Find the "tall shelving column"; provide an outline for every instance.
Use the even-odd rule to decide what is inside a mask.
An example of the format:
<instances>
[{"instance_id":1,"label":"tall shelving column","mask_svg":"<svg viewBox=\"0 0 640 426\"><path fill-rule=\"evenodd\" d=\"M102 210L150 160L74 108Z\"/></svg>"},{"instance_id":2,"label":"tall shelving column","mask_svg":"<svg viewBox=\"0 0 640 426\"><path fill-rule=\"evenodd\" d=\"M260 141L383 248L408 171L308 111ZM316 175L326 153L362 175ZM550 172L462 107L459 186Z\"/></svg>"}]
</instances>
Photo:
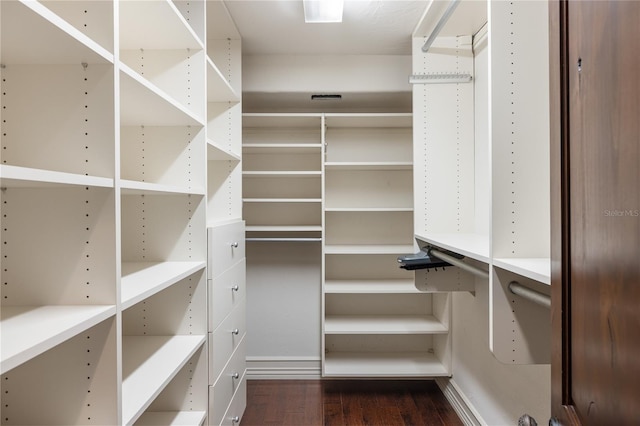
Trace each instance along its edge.
<instances>
[{"instance_id":1,"label":"tall shelving column","mask_svg":"<svg viewBox=\"0 0 640 426\"><path fill-rule=\"evenodd\" d=\"M50 4L54 11L39 2L1 2L1 130L0 138L1 280L0 367L2 394L1 424L30 424L117 423L117 354L116 216L114 147L115 143L113 9L112 4ZM87 15L99 16L88 29L80 23ZM69 16L81 16L72 22ZM85 16L76 12L84 8Z\"/></svg>"},{"instance_id":2,"label":"tall shelving column","mask_svg":"<svg viewBox=\"0 0 640 426\"><path fill-rule=\"evenodd\" d=\"M239 423L246 405L246 367L245 363L246 343L246 274L244 222L242 218L242 173L241 38L223 1L206 1L207 101L207 215L208 239L208 283L209 411L208 425L229 425Z\"/></svg>"},{"instance_id":3,"label":"tall shelving column","mask_svg":"<svg viewBox=\"0 0 640 426\"><path fill-rule=\"evenodd\" d=\"M323 377L350 377L444 376L450 374L447 360L448 348L449 299L447 295L433 295L419 292L414 285L412 273L398 268L397 255L413 252L413 191L412 114L326 114L325 202L324 207L325 234L323 252L324 275L323 298Z\"/></svg>"},{"instance_id":4,"label":"tall shelving column","mask_svg":"<svg viewBox=\"0 0 640 426\"><path fill-rule=\"evenodd\" d=\"M509 289L510 283L515 282L544 295L550 295L550 169L548 17L548 5L534 2L491 2L489 9L490 84L492 184L491 210L492 272L490 283L491 296L490 343L494 355L503 362L517 364L549 364L551 355L551 326L549 308L535 304L512 293Z\"/></svg>"},{"instance_id":5,"label":"tall shelving column","mask_svg":"<svg viewBox=\"0 0 640 426\"><path fill-rule=\"evenodd\" d=\"M205 55L202 31L204 16L204 1L176 2L167 0L150 2L122 1L118 3L119 40L120 174L116 187L120 194L122 275L120 294L120 309L122 313L122 424L169 424L176 417L197 424L205 421L207 408L206 290L205 187Z\"/></svg>"},{"instance_id":6,"label":"tall shelving column","mask_svg":"<svg viewBox=\"0 0 640 426\"><path fill-rule=\"evenodd\" d=\"M243 196L245 217L247 221L247 279L251 296L248 307L248 324L251 337L248 347L248 362L255 374L273 369L283 376L294 374L305 375L311 368L317 376L320 354L320 299L321 269L323 149L322 142L322 113L253 113L243 115Z\"/></svg>"}]
</instances>

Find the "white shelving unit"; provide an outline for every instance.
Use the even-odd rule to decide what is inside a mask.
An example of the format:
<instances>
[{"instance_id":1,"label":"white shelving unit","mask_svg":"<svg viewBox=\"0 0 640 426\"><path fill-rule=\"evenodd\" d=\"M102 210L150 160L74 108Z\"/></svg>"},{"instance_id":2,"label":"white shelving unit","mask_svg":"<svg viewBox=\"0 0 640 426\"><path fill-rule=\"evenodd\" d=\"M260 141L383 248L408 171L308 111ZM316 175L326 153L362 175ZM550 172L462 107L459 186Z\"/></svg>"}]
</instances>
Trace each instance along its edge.
<instances>
[{"instance_id":1,"label":"white shelving unit","mask_svg":"<svg viewBox=\"0 0 640 426\"><path fill-rule=\"evenodd\" d=\"M322 208L323 202L323 118L321 113L244 113L243 118L243 194L244 212L247 223L247 291L251 294L247 307L247 324L251 337L246 344L248 369L261 378L261 371L270 371L269 377L286 377L289 362L295 363L298 374L305 378L308 370L299 367L314 368L313 373L317 378L319 366L320 323L321 245L323 230Z\"/></svg>"},{"instance_id":2,"label":"white shelving unit","mask_svg":"<svg viewBox=\"0 0 640 426\"><path fill-rule=\"evenodd\" d=\"M267 114L253 113L244 115L243 146L243 199L248 235L251 239L294 238L302 236L320 237L322 226L321 212L322 208L322 151L321 114Z\"/></svg>"},{"instance_id":3,"label":"white shelving unit","mask_svg":"<svg viewBox=\"0 0 640 426\"><path fill-rule=\"evenodd\" d=\"M228 57L241 57L239 40L223 58L217 44L207 42L207 26L220 27L214 19L230 20L222 1L49 1L20 1L1 2L2 124L0 174L2 213L2 254L0 370L3 387L2 424L204 424L209 417L207 321L207 223L241 218L241 177L237 171L234 192L218 198L211 195L216 189L206 160L240 162L239 64ZM234 132L220 131L217 115L235 126ZM229 102L235 114L214 112L219 104ZM30 409L36 400L39 410Z\"/></svg>"},{"instance_id":4,"label":"white shelving unit","mask_svg":"<svg viewBox=\"0 0 640 426\"><path fill-rule=\"evenodd\" d=\"M397 255L413 252L413 195L412 114L373 114L326 114L325 153L325 199L323 219L325 233L323 251L323 377L447 376L449 370L446 357L442 357L448 349L448 297L421 293L415 287L412 274L398 268Z\"/></svg>"},{"instance_id":5,"label":"white shelving unit","mask_svg":"<svg viewBox=\"0 0 640 426\"><path fill-rule=\"evenodd\" d=\"M207 1L207 50L206 73L207 89L206 93L207 111L207 197L208 255L207 274L209 311L207 316L208 360L208 425L239 423L246 406L246 360L244 343L246 334L246 287L245 224L243 220L242 185L243 154L242 149L242 125L241 38L223 1Z\"/></svg>"},{"instance_id":6,"label":"white shelving unit","mask_svg":"<svg viewBox=\"0 0 640 426\"><path fill-rule=\"evenodd\" d=\"M429 84L429 79L414 86L414 153L416 164L415 186L421 197L416 197L416 238L421 246L431 246L464 255L467 263L489 272L489 282L464 273L453 275L449 272L420 273L417 285L424 290L473 291L473 285L489 285L490 301L490 347L497 359L505 363L518 364L548 363L550 352L550 316L548 310L510 293L509 282L516 281L543 294L549 294L550 272L549 250L550 218L548 100L548 11L546 5L533 2L461 2L426 54L421 49L444 11L435 8L427 13L414 33L413 72L419 75L435 75L443 73L469 73L474 77L470 83Z\"/></svg>"}]
</instances>

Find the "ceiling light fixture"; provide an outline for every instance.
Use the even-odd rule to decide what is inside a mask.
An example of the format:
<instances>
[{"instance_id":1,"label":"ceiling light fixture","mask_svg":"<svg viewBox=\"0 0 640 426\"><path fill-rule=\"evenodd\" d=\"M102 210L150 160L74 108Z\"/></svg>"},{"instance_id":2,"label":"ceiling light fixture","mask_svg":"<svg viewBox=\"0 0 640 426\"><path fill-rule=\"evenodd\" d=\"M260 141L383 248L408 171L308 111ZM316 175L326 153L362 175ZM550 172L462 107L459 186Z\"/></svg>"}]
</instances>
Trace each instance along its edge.
<instances>
[{"instance_id":1,"label":"ceiling light fixture","mask_svg":"<svg viewBox=\"0 0 640 426\"><path fill-rule=\"evenodd\" d=\"M343 0L303 0L304 14L306 23L338 23L342 22L343 10Z\"/></svg>"}]
</instances>

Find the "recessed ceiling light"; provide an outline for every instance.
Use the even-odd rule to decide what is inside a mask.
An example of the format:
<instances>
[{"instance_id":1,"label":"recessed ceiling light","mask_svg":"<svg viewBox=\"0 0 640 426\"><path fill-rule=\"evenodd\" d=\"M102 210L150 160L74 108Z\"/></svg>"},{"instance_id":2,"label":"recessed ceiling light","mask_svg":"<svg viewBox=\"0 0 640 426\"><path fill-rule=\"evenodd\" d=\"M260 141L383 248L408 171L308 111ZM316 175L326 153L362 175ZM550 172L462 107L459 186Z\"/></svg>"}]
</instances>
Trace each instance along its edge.
<instances>
[{"instance_id":1,"label":"recessed ceiling light","mask_svg":"<svg viewBox=\"0 0 640 426\"><path fill-rule=\"evenodd\" d=\"M343 10L343 0L303 0L304 14L306 23L338 23L342 22Z\"/></svg>"}]
</instances>

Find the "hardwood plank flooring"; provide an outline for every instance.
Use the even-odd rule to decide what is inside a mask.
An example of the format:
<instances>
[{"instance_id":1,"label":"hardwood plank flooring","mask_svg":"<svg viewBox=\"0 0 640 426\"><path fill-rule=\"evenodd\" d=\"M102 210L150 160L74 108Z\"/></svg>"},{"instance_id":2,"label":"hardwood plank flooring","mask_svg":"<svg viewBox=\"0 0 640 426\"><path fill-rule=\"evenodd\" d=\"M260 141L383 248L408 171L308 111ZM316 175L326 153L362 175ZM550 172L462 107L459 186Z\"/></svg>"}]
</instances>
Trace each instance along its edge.
<instances>
[{"instance_id":1,"label":"hardwood plank flooring","mask_svg":"<svg viewBox=\"0 0 640 426\"><path fill-rule=\"evenodd\" d=\"M463 424L434 381L430 380L248 380L247 385L247 407L241 422L241 426L398 426L408 425L417 426L457 426Z\"/></svg>"}]
</instances>

